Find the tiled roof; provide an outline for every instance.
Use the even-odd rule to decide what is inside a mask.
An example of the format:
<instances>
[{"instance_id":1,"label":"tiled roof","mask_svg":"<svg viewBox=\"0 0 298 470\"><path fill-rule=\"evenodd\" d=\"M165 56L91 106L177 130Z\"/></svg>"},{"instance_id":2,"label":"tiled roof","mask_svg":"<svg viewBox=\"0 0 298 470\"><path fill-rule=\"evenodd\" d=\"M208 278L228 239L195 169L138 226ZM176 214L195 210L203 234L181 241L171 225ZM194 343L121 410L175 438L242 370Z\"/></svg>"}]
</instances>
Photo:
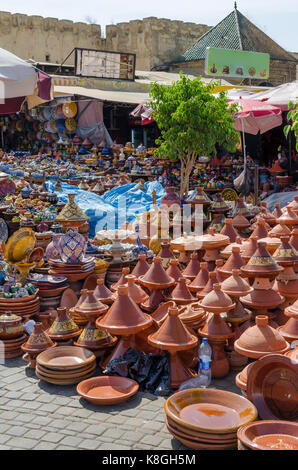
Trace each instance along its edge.
<instances>
[{"instance_id":1,"label":"tiled roof","mask_svg":"<svg viewBox=\"0 0 298 470\"><path fill-rule=\"evenodd\" d=\"M193 61L205 58L206 47L214 47L227 49L262 52L266 52L270 54L271 58L283 60L291 60L295 61L295 57L282 48L252 23L243 15L235 7L233 11L219 23L208 31L202 36L198 40L195 44L186 51L183 55L172 61L172 63Z\"/></svg>"}]
</instances>

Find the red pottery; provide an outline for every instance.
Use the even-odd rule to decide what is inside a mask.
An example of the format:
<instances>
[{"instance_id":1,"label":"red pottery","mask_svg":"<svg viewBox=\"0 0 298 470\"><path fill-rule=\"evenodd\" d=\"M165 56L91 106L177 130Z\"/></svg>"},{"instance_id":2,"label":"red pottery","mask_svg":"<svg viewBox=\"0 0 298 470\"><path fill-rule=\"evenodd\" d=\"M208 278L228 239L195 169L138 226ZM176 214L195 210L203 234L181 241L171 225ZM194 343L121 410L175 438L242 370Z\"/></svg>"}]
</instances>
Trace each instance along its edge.
<instances>
[{"instance_id":1,"label":"red pottery","mask_svg":"<svg viewBox=\"0 0 298 470\"><path fill-rule=\"evenodd\" d=\"M178 282L177 285L172 292L170 297L165 300L170 300L175 302L178 305L186 305L196 300L191 294L186 284L186 279L183 277L181 277Z\"/></svg>"},{"instance_id":2,"label":"red pottery","mask_svg":"<svg viewBox=\"0 0 298 470\"><path fill-rule=\"evenodd\" d=\"M126 277L128 285L127 284L128 290L128 294L134 302L138 305L142 303L144 303L149 299L149 295L139 286L136 283L136 277L132 275L127 275ZM118 292L115 292L113 296L113 300L116 300L118 296Z\"/></svg>"},{"instance_id":3,"label":"red pottery","mask_svg":"<svg viewBox=\"0 0 298 470\"><path fill-rule=\"evenodd\" d=\"M235 230L232 218L226 218L224 227L222 229L220 232L220 233L229 237L230 241L230 243L234 243L236 241L236 237L239 236L238 232Z\"/></svg>"},{"instance_id":4,"label":"red pottery","mask_svg":"<svg viewBox=\"0 0 298 470\"><path fill-rule=\"evenodd\" d=\"M220 272L220 270L223 266L224 264L224 260L220 259L218 259L215 264L216 264L215 272L216 272L218 283L222 283L226 278L226 276Z\"/></svg>"},{"instance_id":5,"label":"red pottery","mask_svg":"<svg viewBox=\"0 0 298 470\"><path fill-rule=\"evenodd\" d=\"M250 223L247 218L240 214L237 214L232 220L232 225L237 229L244 229L249 227L250 225Z\"/></svg>"},{"instance_id":6,"label":"red pottery","mask_svg":"<svg viewBox=\"0 0 298 470\"><path fill-rule=\"evenodd\" d=\"M247 263L251 257L255 252L258 246L257 244L258 238L256 235L252 236L246 241L242 253L241 251L241 256L244 262Z\"/></svg>"},{"instance_id":7,"label":"red pottery","mask_svg":"<svg viewBox=\"0 0 298 470\"><path fill-rule=\"evenodd\" d=\"M177 193L175 191L175 187L169 186L164 189L166 189L166 193L161 199L160 207L161 206L165 206L169 209L173 209L178 206L179 208L181 205L181 200Z\"/></svg>"},{"instance_id":8,"label":"red pottery","mask_svg":"<svg viewBox=\"0 0 298 470\"><path fill-rule=\"evenodd\" d=\"M241 272L250 277L266 277L273 278L283 270L275 261L270 254L266 248L266 243L259 241L257 250L255 252L251 257L246 265L241 267Z\"/></svg>"},{"instance_id":9,"label":"red pottery","mask_svg":"<svg viewBox=\"0 0 298 470\"><path fill-rule=\"evenodd\" d=\"M276 237L279 238L282 236L291 234L291 232L289 228L285 223L282 222L276 225L270 230L268 235L272 237Z\"/></svg>"},{"instance_id":10,"label":"red pottery","mask_svg":"<svg viewBox=\"0 0 298 470\"><path fill-rule=\"evenodd\" d=\"M169 276L164 269L161 263L162 261L160 257L155 257L152 264L149 269L145 275L139 277L139 282L146 287L153 290L164 289L171 287L175 284L175 280Z\"/></svg>"},{"instance_id":11,"label":"red pottery","mask_svg":"<svg viewBox=\"0 0 298 470\"><path fill-rule=\"evenodd\" d=\"M137 280L140 276L143 276L149 270L150 266L147 262L146 259L146 254L140 254L138 257L138 262L133 270L131 274L135 276L136 276Z\"/></svg>"},{"instance_id":12,"label":"red pottery","mask_svg":"<svg viewBox=\"0 0 298 470\"><path fill-rule=\"evenodd\" d=\"M106 313L108 309L108 306L104 304L95 297L93 291L87 291L86 295L81 302L79 301L77 305L72 309L80 315L89 319L96 318Z\"/></svg>"},{"instance_id":13,"label":"red pottery","mask_svg":"<svg viewBox=\"0 0 298 470\"><path fill-rule=\"evenodd\" d=\"M286 207L286 209L282 216L277 219L277 223L285 222L283 223L290 227L293 227L298 224L298 216L293 210L288 207Z\"/></svg>"},{"instance_id":14,"label":"red pottery","mask_svg":"<svg viewBox=\"0 0 298 470\"><path fill-rule=\"evenodd\" d=\"M204 288L196 293L196 295L199 299L203 298L213 290L216 283L218 283L217 274L214 270L213 272L209 272L209 278L207 283Z\"/></svg>"},{"instance_id":15,"label":"red pottery","mask_svg":"<svg viewBox=\"0 0 298 470\"><path fill-rule=\"evenodd\" d=\"M182 273L183 277L192 281L195 279L198 274L200 270L200 263L198 260L198 254L194 253L191 256L190 262L188 264L186 268Z\"/></svg>"},{"instance_id":16,"label":"red pottery","mask_svg":"<svg viewBox=\"0 0 298 470\"><path fill-rule=\"evenodd\" d=\"M293 422L277 420L266 420L262 421L257 421L244 426L237 431L238 443L238 450L259 450L264 451L268 450L272 451L277 450L298 450L298 424Z\"/></svg>"},{"instance_id":17,"label":"red pottery","mask_svg":"<svg viewBox=\"0 0 298 470\"><path fill-rule=\"evenodd\" d=\"M268 231L266 228L266 223L264 219L262 218L258 218L256 225L256 227L249 238L253 237L251 236L256 236L258 239L265 238L268 236Z\"/></svg>"},{"instance_id":18,"label":"red pottery","mask_svg":"<svg viewBox=\"0 0 298 470\"><path fill-rule=\"evenodd\" d=\"M247 329L234 344L235 350L240 354L250 358L257 359L266 355L274 353L283 354L289 350L289 345L280 334L279 332L268 325L268 316L262 315L258 315L255 320L256 321L256 325Z\"/></svg>"},{"instance_id":19,"label":"red pottery","mask_svg":"<svg viewBox=\"0 0 298 470\"><path fill-rule=\"evenodd\" d=\"M177 283L182 274L179 268L179 261L175 259L171 259L170 262L168 269L166 271L169 277L173 278L175 281Z\"/></svg>"},{"instance_id":20,"label":"red pottery","mask_svg":"<svg viewBox=\"0 0 298 470\"><path fill-rule=\"evenodd\" d=\"M59 341L63 341L71 339L80 335L82 330L79 327L73 320L65 308L57 308L57 317L52 324L47 333L52 340Z\"/></svg>"},{"instance_id":21,"label":"red pottery","mask_svg":"<svg viewBox=\"0 0 298 470\"><path fill-rule=\"evenodd\" d=\"M130 269L129 267L126 267L122 268L122 274L120 278L116 283L111 285L110 288L111 291L116 292L119 286L122 285L127 285L127 281L126 276L127 275L130 273Z\"/></svg>"},{"instance_id":22,"label":"red pottery","mask_svg":"<svg viewBox=\"0 0 298 470\"><path fill-rule=\"evenodd\" d=\"M94 297L101 302L105 304L109 304L113 303L113 297L112 299L113 294L104 284L104 280L103 278L99 278L98 280L97 278L97 285L94 291Z\"/></svg>"},{"instance_id":23,"label":"red pottery","mask_svg":"<svg viewBox=\"0 0 298 470\"><path fill-rule=\"evenodd\" d=\"M218 271L226 277L228 277L232 274L232 270L235 269L240 269L245 264L240 254L240 248L235 246L232 249L232 253L222 268L219 268Z\"/></svg>"},{"instance_id":24,"label":"red pottery","mask_svg":"<svg viewBox=\"0 0 298 470\"><path fill-rule=\"evenodd\" d=\"M209 279L208 265L207 262L201 262L200 265L200 270L195 278L191 283L189 286L189 290L193 292L198 292L202 290L206 285Z\"/></svg>"},{"instance_id":25,"label":"red pottery","mask_svg":"<svg viewBox=\"0 0 298 470\"><path fill-rule=\"evenodd\" d=\"M14 339L20 337L24 334L25 326L22 317L14 314L10 311L8 311L4 314L0 315L0 340Z\"/></svg>"},{"instance_id":26,"label":"red pottery","mask_svg":"<svg viewBox=\"0 0 298 470\"><path fill-rule=\"evenodd\" d=\"M282 211L280 207L280 203L276 203L275 205L275 209L273 210L272 214L276 219L280 217L282 215Z\"/></svg>"}]
</instances>

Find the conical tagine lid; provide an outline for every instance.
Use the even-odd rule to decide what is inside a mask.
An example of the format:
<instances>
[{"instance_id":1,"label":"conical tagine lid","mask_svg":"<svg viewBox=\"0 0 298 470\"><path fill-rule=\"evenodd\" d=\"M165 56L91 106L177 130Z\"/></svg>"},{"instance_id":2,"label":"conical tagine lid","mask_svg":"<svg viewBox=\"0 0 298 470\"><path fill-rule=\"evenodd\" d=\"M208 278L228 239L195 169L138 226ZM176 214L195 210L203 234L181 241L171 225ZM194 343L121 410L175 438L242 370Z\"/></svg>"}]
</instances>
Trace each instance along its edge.
<instances>
[{"instance_id":1,"label":"conical tagine lid","mask_svg":"<svg viewBox=\"0 0 298 470\"><path fill-rule=\"evenodd\" d=\"M280 217L282 215L282 211L280 207L280 204L278 203L275 204L275 208L272 213L272 214L276 219Z\"/></svg>"},{"instance_id":2,"label":"conical tagine lid","mask_svg":"<svg viewBox=\"0 0 298 470\"><path fill-rule=\"evenodd\" d=\"M226 276L220 272L220 270L224 265L224 260L222 259L217 259L215 262L216 267L215 269L216 275L218 282L218 283L222 283L226 278Z\"/></svg>"},{"instance_id":3,"label":"conical tagine lid","mask_svg":"<svg viewBox=\"0 0 298 470\"><path fill-rule=\"evenodd\" d=\"M72 222L87 221L91 219L78 207L78 206L74 201L75 195L76 194L69 194L68 193L69 201L58 215L56 216L55 221L58 222Z\"/></svg>"},{"instance_id":4,"label":"conical tagine lid","mask_svg":"<svg viewBox=\"0 0 298 470\"><path fill-rule=\"evenodd\" d=\"M244 247L241 253L241 255L242 259L246 262L248 262L251 257L255 252L258 246L257 244L258 238L257 236L251 236L245 243Z\"/></svg>"},{"instance_id":5,"label":"conical tagine lid","mask_svg":"<svg viewBox=\"0 0 298 470\"><path fill-rule=\"evenodd\" d=\"M241 229L248 228L250 225L250 223L247 218L243 216L244 215L238 213L232 220L233 227Z\"/></svg>"},{"instance_id":6,"label":"conical tagine lid","mask_svg":"<svg viewBox=\"0 0 298 470\"><path fill-rule=\"evenodd\" d=\"M113 302L112 295L113 297L113 293L104 285L104 280L103 278L99 278L98 280L97 278L97 285L95 290L94 291L94 296L95 298L103 303L111 303Z\"/></svg>"},{"instance_id":7,"label":"conical tagine lid","mask_svg":"<svg viewBox=\"0 0 298 470\"><path fill-rule=\"evenodd\" d=\"M207 262L201 262L200 265L200 270L196 277L195 278L191 283L189 286L189 289L194 292L198 292L204 288L208 282L209 279L208 264Z\"/></svg>"},{"instance_id":8,"label":"conical tagine lid","mask_svg":"<svg viewBox=\"0 0 298 470\"><path fill-rule=\"evenodd\" d=\"M170 260L170 264L166 272L167 273L169 277L173 278L177 283L180 278L181 278L182 274L179 268L179 261L175 259L171 259L173 260Z\"/></svg>"},{"instance_id":9,"label":"conical tagine lid","mask_svg":"<svg viewBox=\"0 0 298 470\"><path fill-rule=\"evenodd\" d=\"M183 277L181 277L178 282L177 286L175 288L172 292L170 298L167 300L171 300L175 302L179 305L184 305L195 301L196 300L191 294L186 284L186 279Z\"/></svg>"},{"instance_id":10,"label":"conical tagine lid","mask_svg":"<svg viewBox=\"0 0 298 470\"><path fill-rule=\"evenodd\" d=\"M291 225L290 226L298 224L298 217L294 211L288 207L286 207L286 209L282 216L279 218L278 218L276 222L279 223L283 222L287 225Z\"/></svg>"},{"instance_id":11,"label":"conical tagine lid","mask_svg":"<svg viewBox=\"0 0 298 470\"><path fill-rule=\"evenodd\" d=\"M238 214L240 214L245 217L251 217L252 215L249 211L245 203L244 202L242 197L239 197L237 201L233 215L235 216Z\"/></svg>"},{"instance_id":12,"label":"conical tagine lid","mask_svg":"<svg viewBox=\"0 0 298 470\"><path fill-rule=\"evenodd\" d=\"M244 279L240 277L240 270L238 269L233 269L232 271L232 275L228 278L223 281L221 285L223 292L230 296L232 296L239 297L247 294L253 291L253 289Z\"/></svg>"},{"instance_id":13,"label":"conical tagine lid","mask_svg":"<svg viewBox=\"0 0 298 470\"><path fill-rule=\"evenodd\" d=\"M57 308L57 318L56 318L47 332L50 337L52 337L61 336L61 340L65 336L71 335L72 334L81 332L78 326L73 320L65 308Z\"/></svg>"},{"instance_id":14,"label":"conical tagine lid","mask_svg":"<svg viewBox=\"0 0 298 470\"><path fill-rule=\"evenodd\" d=\"M161 257L155 257L152 264L149 269L145 275L139 278L140 283L147 287L154 289L164 289L173 286L175 282L175 280L169 276L164 269L161 263Z\"/></svg>"},{"instance_id":15,"label":"conical tagine lid","mask_svg":"<svg viewBox=\"0 0 298 470\"><path fill-rule=\"evenodd\" d=\"M219 268L218 271L226 275L231 275L233 269L240 269L245 264L240 254L240 247L234 246L232 249L232 253L222 268Z\"/></svg>"},{"instance_id":16,"label":"conical tagine lid","mask_svg":"<svg viewBox=\"0 0 298 470\"><path fill-rule=\"evenodd\" d=\"M88 324L83 330L81 334L75 344L82 347L90 348L91 350L100 348L115 342L117 340L113 337L105 330L97 328L95 323L95 319L94 319L88 323Z\"/></svg>"},{"instance_id":17,"label":"conical tagine lid","mask_svg":"<svg viewBox=\"0 0 298 470\"><path fill-rule=\"evenodd\" d=\"M128 286L128 294L134 302L138 305L148 300L149 296L150 295L146 294L142 288L136 284L136 277L132 275L127 275L126 278L128 283L127 288ZM118 296L118 292L116 292L113 296L114 301Z\"/></svg>"},{"instance_id":18,"label":"conical tagine lid","mask_svg":"<svg viewBox=\"0 0 298 470\"><path fill-rule=\"evenodd\" d=\"M282 222L274 226L269 232L269 236L271 236L279 238L284 235L290 235L291 233L290 229L288 228L286 224Z\"/></svg>"},{"instance_id":19,"label":"conical tagine lid","mask_svg":"<svg viewBox=\"0 0 298 470\"><path fill-rule=\"evenodd\" d=\"M236 352L247 357L257 359L266 355L275 353L276 354L283 354L289 350L289 345L278 331L268 325L268 317L264 315L260 315L256 317L256 325L245 330L243 334L235 341L234 346Z\"/></svg>"},{"instance_id":20,"label":"conical tagine lid","mask_svg":"<svg viewBox=\"0 0 298 470\"><path fill-rule=\"evenodd\" d=\"M186 268L182 273L185 278L187 279L194 280L198 273L200 269L200 263L198 260L198 255L195 253L194 252L191 256L190 262L188 264Z\"/></svg>"},{"instance_id":21,"label":"conical tagine lid","mask_svg":"<svg viewBox=\"0 0 298 470\"><path fill-rule=\"evenodd\" d=\"M241 272L248 276L253 277L260 276L260 277L273 274L277 274L283 270L275 261L270 254L266 248L266 243L259 240L257 249L246 265L241 268Z\"/></svg>"},{"instance_id":22,"label":"conical tagine lid","mask_svg":"<svg viewBox=\"0 0 298 470\"><path fill-rule=\"evenodd\" d=\"M216 201L214 202L212 202L211 207L209 210L209 211L214 212L218 212L218 213L222 212L226 212L230 210L229 206L227 205L223 199L221 194L217 192L216 197Z\"/></svg>"},{"instance_id":23,"label":"conical tagine lid","mask_svg":"<svg viewBox=\"0 0 298 470\"><path fill-rule=\"evenodd\" d=\"M236 240L237 236L239 236L238 232L235 229L233 225L233 219L231 218L226 218L224 226L221 230L220 233L229 237L231 243L234 243Z\"/></svg>"},{"instance_id":24,"label":"conical tagine lid","mask_svg":"<svg viewBox=\"0 0 298 470\"><path fill-rule=\"evenodd\" d=\"M298 250L298 228L294 228L291 233L291 239L290 237L289 243L294 247L297 252Z\"/></svg>"},{"instance_id":25,"label":"conical tagine lid","mask_svg":"<svg viewBox=\"0 0 298 470\"><path fill-rule=\"evenodd\" d=\"M154 346L160 349L164 349L169 351L173 351L184 350L189 349L193 347L198 343L198 339L188 331L179 317L179 311L177 307L173 307L168 309L168 315L166 319L162 325L156 333L154 333L148 337L148 342Z\"/></svg>"},{"instance_id":26,"label":"conical tagine lid","mask_svg":"<svg viewBox=\"0 0 298 470\"><path fill-rule=\"evenodd\" d=\"M130 273L130 269L129 267L126 267L122 268L122 274L119 280L114 284L110 286L112 291L116 292L119 286L123 285L127 285L127 281L126 276Z\"/></svg>"},{"instance_id":27,"label":"conical tagine lid","mask_svg":"<svg viewBox=\"0 0 298 470\"><path fill-rule=\"evenodd\" d=\"M86 297L80 305L74 307L74 311L79 314L83 316L88 316L89 318L95 316L99 316L107 312L108 308L108 306L104 304L95 297L93 291L87 291L87 293Z\"/></svg>"},{"instance_id":28,"label":"conical tagine lid","mask_svg":"<svg viewBox=\"0 0 298 470\"><path fill-rule=\"evenodd\" d=\"M198 298L203 298L208 294L213 291L215 283L216 284L218 284L217 273L216 271L211 271L213 272L209 272L208 277L208 281L204 288L202 290L198 291L196 295L197 295Z\"/></svg>"},{"instance_id":29,"label":"conical tagine lid","mask_svg":"<svg viewBox=\"0 0 298 470\"><path fill-rule=\"evenodd\" d=\"M50 338L47 333L43 330L43 324L41 323L35 323L33 332L32 333L29 337L26 343L24 344L23 345L27 352L43 351L54 346L55 344Z\"/></svg>"},{"instance_id":30,"label":"conical tagine lid","mask_svg":"<svg viewBox=\"0 0 298 470\"><path fill-rule=\"evenodd\" d=\"M212 314L214 315L209 315L206 322L202 328L198 330L199 336L206 337L212 339L222 340L232 338L234 334L231 329L220 315L216 315Z\"/></svg>"},{"instance_id":31,"label":"conical tagine lid","mask_svg":"<svg viewBox=\"0 0 298 470\"><path fill-rule=\"evenodd\" d=\"M264 238L268 236L268 231L266 227L266 223L264 219L259 217L256 223L256 227L253 231L250 237L254 236L258 237L258 239Z\"/></svg>"},{"instance_id":32,"label":"conical tagine lid","mask_svg":"<svg viewBox=\"0 0 298 470\"><path fill-rule=\"evenodd\" d=\"M220 284L214 284L212 291L206 295L203 299L198 302L200 307L204 308L205 311L217 313L226 312L234 308L236 303L233 303L230 297L222 291Z\"/></svg>"},{"instance_id":33,"label":"conical tagine lid","mask_svg":"<svg viewBox=\"0 0 298 470\"><path fill-rule=\"evenodd\" d=\"M294 212L295 212L297 216L298 214L298 196L294 196L294 200L286 206L288 207Z\"/></svg>"},{"instance_id":34,"label":"conical tagine lid","mask_svg":"<svg viewBox=\"0 0 298 470\"><path fill-rule=\"evenodd\" d=\"M105 329L111 333L114 333L118 335L125 335L134 334L147 328L154 322L150 316L142 312L133 300L128 295L128 286L118 286L118 297L102 319L97 319L96 323L97 327Z\"/></svg>"},{"instance_id":35,"label":"conical tagine lid","mask_svg":"<svg viewBox=\"0 0 298 470\"><path fill-rule=\"evenodd\" d=\"M193 193L194 194L190 195L186 201L187 203L200 204L207 206L211 204L212 202L211 200L203 190L202 188L196 188Z\"/></svg>"},{"instance_id":36,"label":"conical tagine lid","mask_svg":"<svg viewBox=\"0 0 298 470\"><path fill-rule=\"evenodd\" d=\"M298 253L295 249L289 242L290 237L288 236L282 236L280 240L281 240L281 244L277 249L273 255L273 258L279 265L284 266L291 266L296 262L298 261Z\"/></svg>"},{"instance_id":37,"label":"conical tagine lid","mask_svg":"<svg viewBox=\"0 0 298 470\"><path fill-rule=\"evenodd\" d=\"M140 254L138 257L138 262L132 272L132 275L136 276L136 278L140 278L139 277L144 275L149 270L150 266L147 262L146 259L146 254Z\"/></svg>"}]
</instances>

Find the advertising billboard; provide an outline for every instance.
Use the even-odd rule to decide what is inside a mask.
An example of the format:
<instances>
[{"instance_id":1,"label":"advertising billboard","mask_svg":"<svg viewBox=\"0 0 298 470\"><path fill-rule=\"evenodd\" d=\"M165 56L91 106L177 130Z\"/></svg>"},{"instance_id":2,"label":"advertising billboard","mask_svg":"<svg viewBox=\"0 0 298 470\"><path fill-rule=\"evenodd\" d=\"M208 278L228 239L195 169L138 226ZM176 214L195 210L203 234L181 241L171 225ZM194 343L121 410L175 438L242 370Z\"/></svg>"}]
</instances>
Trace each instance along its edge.
<instances>
[{"instance_id":1,"label":"advertising billboard","mask_svg":"<svg viewBox=\"0 0 298 470\"><path fill-rule=\"evenodd\" d=\"M115 52L95 50L89 49L75 48L75 75L78 76L94 78L102 78L124 80L128 80L133 81L135 78L135 68L136 56L135 54Z\"/></svg>"}]
</instances>

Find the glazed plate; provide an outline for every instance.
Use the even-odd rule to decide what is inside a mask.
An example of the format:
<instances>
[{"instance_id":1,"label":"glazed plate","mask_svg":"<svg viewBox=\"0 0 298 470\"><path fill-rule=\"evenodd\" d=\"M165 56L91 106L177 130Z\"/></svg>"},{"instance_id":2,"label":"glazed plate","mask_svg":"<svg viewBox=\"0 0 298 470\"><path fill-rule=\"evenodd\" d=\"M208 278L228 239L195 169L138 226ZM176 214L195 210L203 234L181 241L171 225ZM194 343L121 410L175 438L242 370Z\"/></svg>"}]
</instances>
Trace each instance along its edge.
<instances>
[{"instance_id":1,"label":"glazed plate","mask_svg":"<svg viewBox=\"0 0 298 470\"><path fill-rule=\"evenodd\" d=\"M215 389L205 389L199 388L185 390L174 394L167 399L164 406L166 415L181 426L192 430L218 434L233 433L241 426L255 420L257 416L257 412L256 408L249 400L234 393Z\"/></svg>"},{"instance_id":2,"label":"glazed plate","mask_svg":"<svg viewBox=\"0 0 298 470\"><path fill-rule=\"evenodd\" d=\"M264 357L255 362L250 369L247 381L247 396L254 404L257 408L260 417L265 420L276 420L274 419L293 421L298 421L298 364L286 356L278 354L273 354Z\"/></svg>"},{"instance_id":3,"label":"glazed plate","mask_svg":"<svg viewBox=\"0 0 298 470\"><path fill-rule=\"evenodd\" d=\"M298 422L293 422L278 420L265 420L263 421L258 421L249 424L239 429L237 433L238 440L240 445L238 446L250 450L298 450Z\"/></svg>"},{"instance_id":4,"label":"glazed plate","mask_svg":"<svg viewBox=\"0 0 298 470\"><path fill-rule=\"evenodd\" d=\"M55 369L59 370L64 369L76 369L82 367L84 364L87 365L93 362L95 358L94 354L89 350L78 347L72 346L59 346L59 347L47 350L41 353L37 358L37 364L51 369Z\"/></svg>"},{"instance_id":5,"label":"glazed plate","mask_svg":"<svg viewBox=\"0 0 298 470\"><path fill-rule=\"evenodd\" d=\"M135 381L126 377L110 376L104 376L100 377L96 377L79 383L77 387L77 393L88 401L95 404L102 405L108 405L121 403L127 400L132 396L136 394L139 388L139 384Z\"/></svg>"},{"instance_id":6,"label":"glazed plate","mask_svg":"<svg viewBox=\"0 0 298 470\"><path fill-rule=\"evenodd\" d=\"M5 246L4 256L6 261L16 263L14 262L19 262L23 260L33 249L36 241L35 234L33 230L29 228L23 228L16 231L8 240Z\"/></svg>"}]
</instances>

